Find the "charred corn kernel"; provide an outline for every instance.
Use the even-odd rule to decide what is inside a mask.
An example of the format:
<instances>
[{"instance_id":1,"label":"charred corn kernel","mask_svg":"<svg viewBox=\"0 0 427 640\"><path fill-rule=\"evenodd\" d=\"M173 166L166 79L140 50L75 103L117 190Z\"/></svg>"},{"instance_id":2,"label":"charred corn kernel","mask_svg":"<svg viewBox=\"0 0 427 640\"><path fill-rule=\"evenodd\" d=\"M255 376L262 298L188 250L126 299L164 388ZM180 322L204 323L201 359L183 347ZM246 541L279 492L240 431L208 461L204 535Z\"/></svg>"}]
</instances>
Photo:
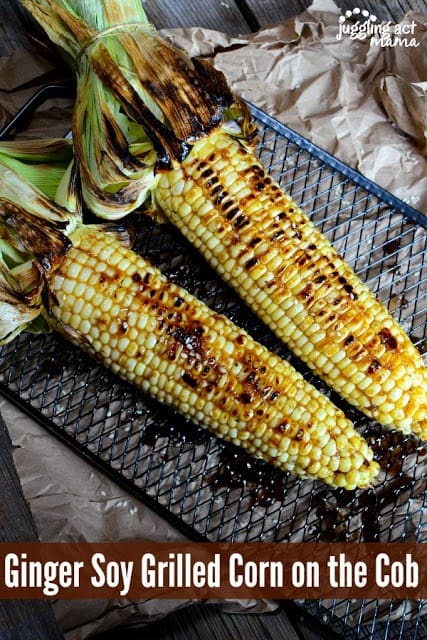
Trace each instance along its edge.
<instances>
[{"instance_id":1,"label":"charred corn kernel","mask_svg":"<svg viewBox=\"0 0 427 640\"><path fill-rule=\"evenodd\" d=\"M115 220L135 210L151 196L169 217L280 338L311 367L350 402L378 421L427 437L426 375L421 357L409 339L287 194L282 193L243 139L254 131L247 107L233 95L222 73L192 60L149 28L133 29L128 33L122 24L144 24L148 22L140 2L121 0L112 12L108 2L98 2L98 11L82 11L84 3L20 0L57 44L66 50L68 59L75 61L77 97L73 123L73 139L79 166L82 195L88 207L97 215ZM389 371L403 395L391 403L383 386L382 370ZM369 381L363 386L345 373L350 360ZM309 352L294 339L295 329L301 330L315 347ZM146 138L152 141L151 149L140 155L133 152ZM208 248L210 234L218 233L213 229L221 229L220 242ZM110 265L115 251L106 248L99 257ZM338 360L332 361L326 349L334 343ZM226 132L230 125L240 128L236 138ZM383 402L374 401L378 384ZM118 51L123 55L127 64L118 65ZM316 354L325 354L326 362L321 364ZM264 266L270 277L261 270L254 270L256 265ZM286 322L277 311L286 309ZM356 386L342 385L342 378ZM399 375L399 367L404 367L406 375Z\"/></svg>"},{"instance_id":2,"label":"charred corn kernel","mask_svg":"<svg viewBox=\"0 0 427 640\"><path fill-rule=\"evenodd\" d=\"M158 204L166 215L193 243L229 285L233 286L255 313L303 360L320 376L348 401L370 417L384 424L391 424L405 432L412 431L427 440L427 378L420 354L402 329L290 197L267 174L251 149L223 131L217 131L195 143L190 153L176 169L161 174L155 194ZM171 194L171 184L176 184L178 176L195 199L212 204L209 214L209 232L220 228L219 242L212 244L206 238L206 223L194 207L188 220L181 212L190 202L183 191L179 199ZM301 340L301 331L307 340ZM194 231L190 239L189 228Z\"/></svg>"},{"instance_id":3,"label":"charred corn kernel","mask_svg":"<svg viewBox=\"0 0 427 640\"><path fill-rule=\"evenodd\" d=\"M72 341L99 359L110 369L160 401L172 405L186 417L277 466L302 477L320 478L330 485L352 489L370 484L379 469L367 443L354 429L343 413L310 385L285 361L267 350L229 320L216 314L186 291L169 281L155 268L119 243L113 236L90 227L80 227L70 235L72 245L58 270L49 276L51 298L49 322ZM82 283L72 266L77 263L99 275L97 283L84 289L84 319L75 309L81 309ZM109 277L96 269L96 261L99 255L114 255L116 267L110 262ZM126 309L117 304L108 304L105 296L117 299L124 290L130 303Z\"/></svg>"}]
</instances>

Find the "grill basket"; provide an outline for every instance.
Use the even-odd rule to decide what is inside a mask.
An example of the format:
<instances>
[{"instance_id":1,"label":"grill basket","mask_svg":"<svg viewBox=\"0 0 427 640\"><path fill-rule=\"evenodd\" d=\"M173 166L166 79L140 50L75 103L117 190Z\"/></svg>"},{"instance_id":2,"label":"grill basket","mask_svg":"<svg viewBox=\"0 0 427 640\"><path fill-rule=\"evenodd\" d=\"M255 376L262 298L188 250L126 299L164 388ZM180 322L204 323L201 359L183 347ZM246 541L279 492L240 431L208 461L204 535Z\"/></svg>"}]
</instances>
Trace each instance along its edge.
<instances>
[{"instance_id":1,"label":"grill basket","mask_svg":"<svg viewBox=\"0 0 427 640\"><path fill-rule=\"evenodd\" d=\"M180 416L134 390L55 334L35 337L23 334L0 350L0 391L56 436L194 540L250 542L352 541L379 542L399 541L423 542L427 541L427 517L425 510L427 475L427 446L414 437L382 429L345 403L292 356L207 265L195 250L170 225L156 225L142 217L139 226L136 250L156 264L171 279L190 290L217 311L226 314L273 351L290 360L305 377L343 409L371 444L382 467L381 484L373 490L348 492L326 488L320 483L300 480L249 457L243 451L184 421ZM254 107L253 112L259 126L259 153L267 169L312 217L364 281L389 308L424 354L427 350L426 322L427 306L426 217ZM336 600L300 602L299 609L326 625L328 637L344 637L348 639L411 639L427 637L426 608L423 603L410 601Z\"/></svg>"}]
</instances>

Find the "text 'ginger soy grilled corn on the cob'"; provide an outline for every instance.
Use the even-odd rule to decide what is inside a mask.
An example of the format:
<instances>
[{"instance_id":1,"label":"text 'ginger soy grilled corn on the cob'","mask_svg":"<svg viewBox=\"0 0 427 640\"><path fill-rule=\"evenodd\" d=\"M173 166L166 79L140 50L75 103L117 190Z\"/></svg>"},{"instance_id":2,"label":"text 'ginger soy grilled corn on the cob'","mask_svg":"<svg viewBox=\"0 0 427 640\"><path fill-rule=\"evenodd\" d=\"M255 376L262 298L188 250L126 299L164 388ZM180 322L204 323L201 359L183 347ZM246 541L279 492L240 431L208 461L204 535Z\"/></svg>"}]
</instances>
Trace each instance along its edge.
<instances>
[{"instance_id":1,"label":"text 'ginger soy grilled corn on the cob'","mask_svg":"<svg viewBox=\"0 0 427 640\"><path fill-rule=\"evenodd\" d=\"M80 224L78 218L52 202L11 169L3 167L0 177L0 219L10 242L22 256L22 261L33 274L32 286L39 292L39 304L49 324L121 377L160 401L173 407L185 417L282 469L303 477L318 478L331 485L351 489L369 486L379 468L368 445L341 411L309 384L285 361L267 350L229 320L213 311L181 287L167 281L160 271L119 241L116 234L103 231L99 227ZM12 294L25 294L20 288L21 270L5 258L3 285ZM75 202L73 174L67 172L66 202ZM0 305L10 305L10 297L5 301L0 292Z\"/></svg>"},{"instance_id":2,"label":"text 'ginger soy grilled corn on the cob'","mask_svg":"<svg viewBox=\"0 0 427 640\"><path fill-rule=\"evenodd\" d=\"M208 261L262 319L310 367L350 403L378 422L427 438L427 372L420 355L403 330L287 194L268 176L246 140L253 130L246 106L233 96L222 74L202 61L193 60L161 38L148 24L140 3L130 0L118 3L101 0L85 5L73 0L21 0L53 39L74 61L77 77L77 97L72 130L80 163L83 192L89 207L101 215L118 218L150 198L200 251Z\"/></svg>"}]
</instances>

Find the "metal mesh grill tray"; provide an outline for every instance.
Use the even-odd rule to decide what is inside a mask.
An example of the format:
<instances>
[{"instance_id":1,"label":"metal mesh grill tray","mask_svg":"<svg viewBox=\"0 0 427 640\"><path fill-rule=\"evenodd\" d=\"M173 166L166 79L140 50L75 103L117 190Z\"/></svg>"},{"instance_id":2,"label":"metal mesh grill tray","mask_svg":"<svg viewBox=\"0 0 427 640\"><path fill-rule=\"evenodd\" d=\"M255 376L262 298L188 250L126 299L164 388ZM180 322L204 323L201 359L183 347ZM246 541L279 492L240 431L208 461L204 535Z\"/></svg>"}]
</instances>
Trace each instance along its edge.
<instances>
[{"instance_id":1,"label":"metal mesh grill tray","mask_svg":"<svg viewBox=\"0 0 427 640\"><path fill-rule=\"evenodd\" d=\"M268 347L288 359L315 385L342 407L374 447L383 468L380 486L373 491L333 491L318 483L302 481L274 469L189 423L124 383L56 335L38 337L23 335L0 350L0 391L47 428L193 539L215 541L424 541L426 537L425 499L427 447L415 438L384 431L347 405L294 358L213 272L185 240L170 225L156 225L142 219L136 249L163 270L171 279L189 289L216 310L230 317ZM427 278L425 217L254 107L259 126L259 154L272 175L292 194L365 281L389 307L422 352L426 352ZM329 630L350 638L373 638L378 631L385 638L413 638L424 625L421 602L388 603L361 601L302 602L304 608L327 624Z\"/></svg>"}]
</instances>

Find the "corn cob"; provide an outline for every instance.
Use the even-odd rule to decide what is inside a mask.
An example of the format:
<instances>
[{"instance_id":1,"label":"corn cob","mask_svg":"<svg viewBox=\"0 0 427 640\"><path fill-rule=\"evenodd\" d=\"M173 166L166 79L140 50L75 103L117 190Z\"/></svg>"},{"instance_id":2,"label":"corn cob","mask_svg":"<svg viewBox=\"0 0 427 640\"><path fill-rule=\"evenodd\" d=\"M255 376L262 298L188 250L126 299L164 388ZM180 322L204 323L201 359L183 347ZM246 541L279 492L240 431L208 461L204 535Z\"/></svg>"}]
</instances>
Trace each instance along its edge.
<instances>
[{"instance_id":1,"label":"corn cob","mask_svg":"<svg viewBox=\"0 0 427 640\"><path fill-rule=\"evenodd\" d=\"M78 92L72 130L80 163L83 192L89 207L101 216L117 218L135 208L151 194L154 202L198 249L218 272L289 347L344 398L376 421L427 438L427 374L420 355L397 323L356 276L290 197L269 177L245 140L254 131L246 106L233 96L222 74L202 61L191 60L159 37L149 26L139 3L129 0L117 3L100 0L82 4L76 0L21 0L54 40L75 62ZM156 154L148 154L149 140ZM94 110L94 103L103 105Z\"/></svg>"},{"instance_id":2,"label":"corn cob","mask_svg":"<svg viewBox=\"0 0 427 640\"><path fill-rule=\"evenodd\" d=\"M213 312L186 291L170 282L155 268L107 234L88 227L81 227L71 234L72 247L61 265L49 280L49 291L52 298L49 321L55 328L98 359L108 368L162 402L175 407L187 418L210 429L218 435L246 449L252 454L302 477L317 477L330 484L351 488L368 485L376 468L366 443L355 431L344 415L311 386L286 362L272 354L229 321Z\"/></svg>"},{"instance_id":3,"label":"corn cob","mask_svg":"<svg viewBox=\"0 0 427 640\"><path fill-rule=\"evenodd\" d=\"M234 287L244 300L291 350L349 402L380 423L427 438L427 382L426 371L420 354L403 330L298 206L267 174L250 147L223 132L217 132L197 142L178 168L161 174L156 190L156 200L167 216L197 248L227 283Z\"/></svg>"},{"instance_id":4,"label":"corn cob","mask_svg":"<svg viewBox=\"0 0 427 640\"><path fill-rule=\"evenodd\" d=\"M4 168L0 176L0 220L16 234L10 234L11 242L16 238L33 256L36 277L31 284L36 292L42 281L45 291L39 296L40 308L48 324L120 376L160 401L173 407L187 418L278 467L304 478L318 478L330 485L350 489L369 486L379 468L367 443L356 431L344 414L305 380L290 364L273 354L226 318L214 312L181 287L169 282L161 272L118 240L117 234L79 223L78 219L28 185L14 170ZM71 199L73 189L68 189L66 198ZM20 284L14 267L15 283ZM26 265L30 256L22 255Z\"/></svg>"}]
</instances>

